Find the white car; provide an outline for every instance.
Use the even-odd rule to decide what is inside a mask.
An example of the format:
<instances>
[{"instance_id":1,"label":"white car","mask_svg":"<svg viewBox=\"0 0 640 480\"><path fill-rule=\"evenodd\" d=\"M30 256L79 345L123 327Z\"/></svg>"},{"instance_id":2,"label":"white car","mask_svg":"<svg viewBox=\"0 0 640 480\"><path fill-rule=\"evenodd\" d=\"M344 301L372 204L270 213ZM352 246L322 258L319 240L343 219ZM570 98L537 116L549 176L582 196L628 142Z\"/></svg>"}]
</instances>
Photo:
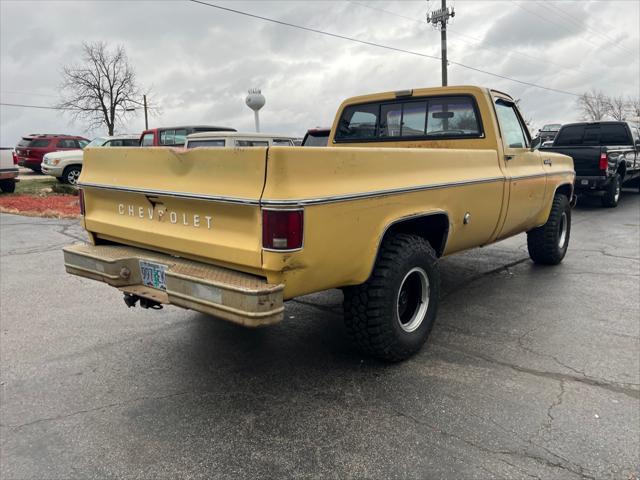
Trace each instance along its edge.
<instances>
[{"instance_id":1,"label":"white car","mask_svg":"<svg viewBox=\"0 0 640 480\"><path fill-rule=\"evenodd\" d=\"M42 173L56 177L60 182L75 185L82 170L83 156L83 150L70 150L68 151L54 152L45 154L41 165ZM99 137L92 140L85 148L104 147L135 147L139 146L139 135L120 135L116 136Z\"/></svg>"},{"instance_id":2,"label":"white car","mask_svg":"<svg viewBox=\"0 0 640 480\"><path fill-rule=\"evenodd\" d=\"M6 148L2 147L0 150L0 190L4 193L12 193L14 192L19 170L15 160L13 148Z\"/></svg>"},{"instance_id":3,"label":"white car","mask_svg":"<svg viewBox=\"0 0 640 480\"><path fill-rule=\"evenodd\" d=\"M245 147L268 146L294 146L295 137L261 133L248 133L221 131L213 132L201 132L188 135L184 148L209 147Z\"/></svg>"}]
</instances>

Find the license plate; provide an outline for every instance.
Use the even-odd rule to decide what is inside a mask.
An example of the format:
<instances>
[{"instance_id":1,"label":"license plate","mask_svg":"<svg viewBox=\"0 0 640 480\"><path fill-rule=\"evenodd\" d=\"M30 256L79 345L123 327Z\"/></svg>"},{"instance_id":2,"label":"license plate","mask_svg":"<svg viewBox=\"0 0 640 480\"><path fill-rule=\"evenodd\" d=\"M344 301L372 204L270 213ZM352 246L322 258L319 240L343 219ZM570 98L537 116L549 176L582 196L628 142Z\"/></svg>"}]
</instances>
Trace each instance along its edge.
<instances>
[{"instance_id":1,"label":"license plate","mask_svg":"<svg viewBox=\"0 0 640 480\"><path fill-rule=\"evenodd\" d=\"M150 287L163 290L166 290L165 273L168 266L151 262L140 260L139 263L141 274L143 284Z\"/></svg>"},{"instance_id":2,"label":"license plate","mask_svg":"<svg viewBox=\"0 0 640 480\"><path fill-rule=\"evenodd\" d=\"M588 185L589 183L589 181L587 180L581 180L581 184L584 185Z\"/></svg>"}]
</instances>

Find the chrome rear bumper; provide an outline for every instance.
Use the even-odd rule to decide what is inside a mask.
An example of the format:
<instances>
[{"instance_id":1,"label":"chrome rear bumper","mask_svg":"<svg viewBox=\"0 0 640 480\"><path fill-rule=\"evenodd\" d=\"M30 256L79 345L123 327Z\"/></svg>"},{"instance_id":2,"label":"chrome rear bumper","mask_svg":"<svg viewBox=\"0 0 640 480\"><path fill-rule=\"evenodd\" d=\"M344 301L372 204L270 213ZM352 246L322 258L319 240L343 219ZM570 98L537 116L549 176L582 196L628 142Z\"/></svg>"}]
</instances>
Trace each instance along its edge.
<instances>
[{"instance_id":1,"label":"chrome rear bumper","mask_svg":"<svg viewBox=\"0 0 640 480\"><path fill-rule=\"evenodd\" d=\"M212 315L232 322L251 327L273 324L283 320L283 285L268 284L263 278L232 270L183 259L138 248L124 246L76 244L63 249L65 266L68 273L104 282L125 292L160 303L174 305ZM165 276L166 290L158 289L143 285L140 267L140 260L166 265Z\"/></svg>"}]
</instances>

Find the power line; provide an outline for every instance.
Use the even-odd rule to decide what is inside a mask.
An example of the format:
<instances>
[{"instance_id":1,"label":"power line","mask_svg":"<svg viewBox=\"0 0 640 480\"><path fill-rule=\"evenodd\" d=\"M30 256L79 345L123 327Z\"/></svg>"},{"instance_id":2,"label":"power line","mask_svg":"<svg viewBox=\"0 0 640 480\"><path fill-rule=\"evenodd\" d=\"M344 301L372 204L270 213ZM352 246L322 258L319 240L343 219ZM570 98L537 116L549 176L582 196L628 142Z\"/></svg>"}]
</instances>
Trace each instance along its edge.
<instances>
[{"instance_id":1,"label":"power line","mask_svg":"<svg viewBox=\"0 0 640 480\"><path fill-rule=\"evenodd\" d=\"M548 23L560 28L566 31L566 27L553 20L550 19L533 10L530 10L514 0L509 0L516 6L526 12L543 20ZM598 48L598 45L592 42L588 39L583 39L588 43Z\"/></svg>"},{"instance_id":2,"label":"power line","mask_svg":"<svg viewBox=\"0 0 640 480\"><path fill-rule=\"evenodd\" d=\"M604 33L590 27L584 23L575 19L571 13L567 12L551 2L544 3L544 7L549 7L562 15L569 21L573 24L580 28L588 31L594 34L599 36L609 42L614 46L619 48L629 54L635 55L635 52L628 49L624 46L618 43L614 38L610 37ZM540 4L542 2L536 2Z\"/></svg>"},{"instance_id":3,"label":"power line","mask_svg":"<svg viewBox=\"0 0 640 480\"><path fill-rule=\"evenodd\" d=\"M476 43L466 41L460 38L455 38L452 40L462 42L472 46L486 50L507 52L527 58L540 64L547 65L551 64L565 71L573 73L581 70L575 67L569 68L565 65L559 64L547 59L543 60L539 57L531 55L515 50L505 49L502 47L493 46L486 44L485 45L483 40L463 33L458 30L448 27L449 31L457 34L457 36L468 38L475 41ZM394 16L405 19L427 26L427 22L419 20L415 18L393 12L377 7L354 1L349 2L365 8L382 12Z\"/></svg>"},{"instance_id":4,"label":"power line","mask_svg":"<svg viewBox=\"0 0 640 480\"><path fill-rule=\"evenodd\" d=\"M78 109L61 107L49 106L33 105L25 104L7 103L1 102L0 106L19 107L24 108L45 109L49 110L68 111L78 111ZM102 109L82 109L82 111L98 111L102 112ZM125 111L138 110L138 109L132 107L125 109Z\"/></svg>"},{"instance_id":5,"label":"power line","mask_svg":"<svg viewBox=\"0 0 640 480\"><path fill-rule=\"evenodd\" d=\"M50 106L30 105L25 104L5 103L0 103L1 106L19 107L28 108L42 109L57 110L71 110L73 109L67 108Z\"/></svg>"},{"instance_id":6,"label":"power line","mask_svg":"<svg viewBox=\"0 0 640 480\"><path fill-rule=\"evenodd\" d=\"M538 13L534 11L530 10L514 0L511 0L511 2L526 12L539 18L547 22L548 23L556 26L566 30L565 26ZM586 38L581 39L586 42L599 49L602 47L597 44Z\"/></svg>"},{"instance_id":7,"label":"power line","mask_svg":"<svg viewBox=\"0 0 640 480\"><path fill-rule=\"evenodd\" d=\"M34 92L30 92L10 91L4 90L0 93L7 94L13 94L24 95L37 96L50 97L57 98L57 96L55 95L38 93Z\"/></svg>"},{"instance_id":8,"label":"power line","mask_svg":"<svg viewBox=\"0 0 640 480\"><path fill-rule=\"evenodd\" d=\"M328 32L278 20L253 14L230 8L208 3L201 0L188 0L194 3L245 16L289 27L358 43L383 49L441 61L441 57L399 48L363 40L338 34ZM455 61L449 60L450 64L456 65L466 69L529 86L576 97L580 97L582 95L577 93L545 86L495 73Z\"/></svg>"}]
</instances>

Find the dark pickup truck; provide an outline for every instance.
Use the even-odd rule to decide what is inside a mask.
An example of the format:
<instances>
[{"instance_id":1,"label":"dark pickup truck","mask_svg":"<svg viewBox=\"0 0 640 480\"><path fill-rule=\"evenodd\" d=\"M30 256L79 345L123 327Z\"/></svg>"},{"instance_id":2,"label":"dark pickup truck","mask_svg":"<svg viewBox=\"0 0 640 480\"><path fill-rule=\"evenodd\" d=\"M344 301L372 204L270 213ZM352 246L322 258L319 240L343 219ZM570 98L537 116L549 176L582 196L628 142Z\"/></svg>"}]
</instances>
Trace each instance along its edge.
<instances>
[{"instance_id":1,"label":"dark pickup truck","mask_svg":"<svg viewBox=\"0 0 640 480\"><path fill-rule=\"evenodd\" d=\"M622 185L640 181L640 134L639 129L626 122L616 121L601 121L597 122L565 124L559 131L552 146L539 148L544 160L544 152L555 152L567 155L573 158L576 175L575 182L575 190L576 194L596 192L602 193L602 204L606 207L616 207L620 197Z\"/></svg>"}]
</instances>

